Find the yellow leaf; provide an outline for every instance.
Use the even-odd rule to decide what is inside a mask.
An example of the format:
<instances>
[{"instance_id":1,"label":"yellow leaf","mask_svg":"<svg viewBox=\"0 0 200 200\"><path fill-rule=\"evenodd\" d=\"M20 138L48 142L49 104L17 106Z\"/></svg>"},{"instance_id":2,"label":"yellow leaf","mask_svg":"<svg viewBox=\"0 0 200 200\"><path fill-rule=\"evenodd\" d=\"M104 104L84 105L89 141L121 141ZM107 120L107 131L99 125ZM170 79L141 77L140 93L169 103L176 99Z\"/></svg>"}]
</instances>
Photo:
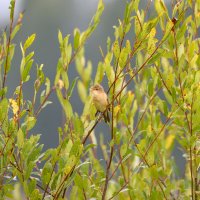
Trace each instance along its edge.
<instances>
[{"instance_id":1,"label":"yellow leaf","mask_svg":"<svg viewBox=\"0 0 200 200\"><path fill-rule=\"evenodd\" d=\"M156 29L154 28L152 28L150 32L150 37L153 37L151 38L155 37L156 33Z\"/></svg>"},{"instance_id":2,"label":"yellow leaf","mask_svg":"<svg viewBox=\"0 0 200 200\"><path fill-rule=\"evenodd\" d=\"M9 99L10 104L12 108L13 113L15 116L18 112L19 108L17 102L13 99Z\"/></svg>"},{"instance_id":3,"label":"yellow leaf","mask_svg":"<svg viewBox=\"0 0 200 200\"><path fill-rule=\"evenodd\" d=\"M165 81L168 88L171 89L171 88L174 84L174 75L171 73L167 75L167 79Z\"/></svg>"},{"instance_id":4,"label":"yellow leaf","mask_svg":"<svg viewBox=\"0 0 200 200\"><path fill-rule=\"evenodd\" d=\"M120 49L118 41L116 40L113 45L113 51L116 58L118 58L120 54Z\"/></svg>"},{"instance_id":5,"label":"yellow leaf","mask_svg":"<svg viewBox=\"0 0 200 200\"><path fill-rule=\"evenodd\" d=\"M171 134L169 135L168 135L166 139L165 148L168 150L172 145L174 141L175 137L176 136Z\"/></svg>"},{"instance_id":6,"label":"yellow leaf","mask_svg":"<svg viewBox=\"0 0 200 200\"><path fill-rule=\"evenodd\" d=\"M120 109L120 105L118 105L114 107L114 115L115 117L118 113Z\"/></svg>"}]
</instances>

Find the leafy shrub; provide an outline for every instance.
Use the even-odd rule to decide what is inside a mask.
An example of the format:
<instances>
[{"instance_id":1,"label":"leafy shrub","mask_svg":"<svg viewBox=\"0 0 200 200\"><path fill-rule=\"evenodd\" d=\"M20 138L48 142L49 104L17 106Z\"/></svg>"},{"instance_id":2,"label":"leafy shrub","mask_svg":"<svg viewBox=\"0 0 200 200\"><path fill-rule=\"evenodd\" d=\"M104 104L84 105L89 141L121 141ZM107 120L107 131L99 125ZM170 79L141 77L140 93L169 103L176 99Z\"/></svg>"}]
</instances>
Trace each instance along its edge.
<instances>
[{"instance_id":1,"label":"leafy shrub","mask_svg":"<svg viewBox=\"0 0 200 200\"><path fill-rule=\"evenodd\" d=\"M85 61L84 50L85 43L98 25L104 6L103 0L99 0L98 8L89 27L83 32L75 29L73 35L63 36L60 30L58 34L58 39L60 46L60 57L58 61L54 83L43 73L43 65L37 66L37 75L34 85L33 100L24 99L23 92L23 86L29 81L31 68L34 62L34 51L27 53L36 38L36 34L33 34L20 44L22 55L20 70L20 81L11 98L7 93L9 89L6 83L8 74L12 69L12 59L15 52L15 46L13 39L22 26L23 14L20 14L17 24L13 24L15 0L10 0L10 25L8 30L3 32L0 42L0 67L1 72L0 109L0 194L1 198L23 199L22 194L28 199L83 199L198 199L200 195L199 189L200 139L200 41L199 37L200 15L200 1L180 1L172 6L171 15L163 0L147 1L146 9L139 9L140 0L134 0L127 2L124 16L114 28L115 40L107 39L107 52L101 50L102 60L98 65L95 77L94 83L100 83L106 79L109 87L108 91L111 120L108 133L101 134L100 141L96 143L95 129L96 125L101 122L102 115L95 116L96 110L92 104L89 92L92 68L92 64ZM59 146L42 152L43 145L39 143L40 135L31 135L30 130L36 125L40 112L50 103L49 96L55 92L65 115L66 122L64 128L58 128ZM172 156L175 141L178 141L186 160L185 173L184 179L177 178L176 166ZM80 116L73 111L73 104L70 99L76 85L84 108ZM68 71L74 61L79 76L70 83L68 77ZM150 5L155 7L155 13L151 19L147 19ZM103 158L96 155L96 145L101 148ZM104 139L104 134L110 134L112 139L108 142ZM40 93L40 87L45 84L45 90ZM40 104L38 108L35 103L39 97ZM69 37L73 37L73 43L69 42ZM43 163L42 167L37 163Z\"/></svg>"}]
</instances>

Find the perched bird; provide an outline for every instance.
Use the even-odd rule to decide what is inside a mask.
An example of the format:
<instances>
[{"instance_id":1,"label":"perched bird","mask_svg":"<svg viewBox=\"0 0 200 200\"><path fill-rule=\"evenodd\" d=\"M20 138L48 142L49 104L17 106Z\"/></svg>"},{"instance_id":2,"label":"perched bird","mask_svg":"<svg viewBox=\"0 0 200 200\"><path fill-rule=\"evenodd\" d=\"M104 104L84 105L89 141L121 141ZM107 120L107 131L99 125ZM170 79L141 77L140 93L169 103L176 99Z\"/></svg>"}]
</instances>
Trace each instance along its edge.
<instances>
[{"instance_id":1,"label":"perched bird","mask_svg":"<svg viewBox=\"0 0 200 200\"><path fill-rule=\"evenodd\" d=\"M109 103L108 100L107 94L105 92L103 88L100 84L96 84L90 88L91 96L92 96L92 100L97 110L98 111L102 113L103 113L104 119L106 123L109 122L110 122L109 116L108 109L107 107Z\"/></svg>"}]
</instances>

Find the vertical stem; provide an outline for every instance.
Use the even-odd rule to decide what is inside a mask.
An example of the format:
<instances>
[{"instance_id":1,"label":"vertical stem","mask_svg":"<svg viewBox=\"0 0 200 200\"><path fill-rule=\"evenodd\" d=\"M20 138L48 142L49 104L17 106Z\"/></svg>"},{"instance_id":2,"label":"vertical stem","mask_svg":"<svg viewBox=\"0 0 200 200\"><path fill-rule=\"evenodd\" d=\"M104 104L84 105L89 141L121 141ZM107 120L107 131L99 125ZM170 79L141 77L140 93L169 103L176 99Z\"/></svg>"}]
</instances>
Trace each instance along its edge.
<instances>
[{"instance_id":1,"label":"vertical stem","mask_svg":"<svg viewBox=\"0 0 200 200\"><path fill-rule=\"evenodd\" d=\"M192 200L194 200L194 180L193 163L193 157L192 148L190 144L189 149L189 153L190 157L189 162L190 169L191 185L191 194ZM192 107L191 110L191 118L189 122L189 118L188 115L186 111L184 111L184 114L187 121L188 126L188 130L190 134L190 136L191 138L193 134L192 131ZM178 52L177 42L176 39L176 33L174 29L173 31L174 40L175 48L175 57L176 63L178 68L179 67ZM184 104L185 101L183 91L182 83L181 78L179 73L178 75L178 81L181 93L181 97Z\"/></svg>"},{"instance_id":2,"label":"vertical stem","mask_svg":"<svg viewBox=\"0 0 200 200\"><path fill-rule=\"evenodd\" d=\"M117 74L119 62L119 56L116 63L116 64L114 76L113 88L112 95L112 101L111 105L112 103L111 110L112 115L111 128L111 140L115 139L114 138L114 114L113 116L114 111L114 107L115 93L115 88L117 80L118 79ZM107 162L106 177L104 188L103 191L102 200L106 199L105 198L108 185L109 180L109 176L111 164L113 156L114 150L114 145L111 146L111 151L108 163ZM120 54L121 52L123 43L125 35L125 31L123 34L123 36L120 43Z\"/></svg>"},{"instance_id":3,"label":"vertical stem","mask_svg":"<svg viewBox=\"0 0 200 200\"><path fill-rule=\"evenodd\" d=\"M4 67L4 72L2 85L2 89L6 88L5 87L6 80L7 76L8 62L10 48L11 40L11 36L13 28L14 14L14 12L15 8L13 11L13 14L10 19L10 25L9 36L7 46L6 59ZM2 100L4 97L4 92L1 97ZM13 1L14 3L14 8L15 6L15 0Z\"/></svg>"},{"instance_id":4,"label":"vertical stem","mask_svg":"<svg viewBox=\"0 0 200 200\"><path fill-rule=\"evenodd\" d=\"M20 82L20 89L18 97L18 105L19 109L17 113L17 118L18 130L20 126L20 118L19 114L20 116L21 106L21 100L22 90L22 86L23 84L21 79Z\"/></svg>"}]
</instances>

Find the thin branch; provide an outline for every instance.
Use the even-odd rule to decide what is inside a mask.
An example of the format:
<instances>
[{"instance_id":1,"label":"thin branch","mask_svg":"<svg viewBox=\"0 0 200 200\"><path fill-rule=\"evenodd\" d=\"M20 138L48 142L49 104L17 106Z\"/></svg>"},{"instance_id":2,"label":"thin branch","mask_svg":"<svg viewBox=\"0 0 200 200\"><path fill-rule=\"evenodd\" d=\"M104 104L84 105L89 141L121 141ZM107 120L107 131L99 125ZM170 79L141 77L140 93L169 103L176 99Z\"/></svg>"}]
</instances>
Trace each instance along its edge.
<instances>
[{"instance_id":1,"label":"thin branch","mask_svg":"<svg viewBox=\"0 0 200 200\"><path fill-rule=\"evenodd\" d=\"M48 99L51 94L56 88L54 85L49 92L45 97L43 101L40 105L35 113L35 117L37 117L45 103Z\"/></svg>"},{"instance_id":2,"label":"thin branch","mask_svg":"<svg viewBox=\"0 0 200 200\"><path fill-rule=\"evenodd\" d=\"M61 183L58 187L58 188L55 193L55 195L53 199L56 200L57 200L61 193L63 189L65 183L68 178L71 177L72 173L73 173L76 166L76 163L71 169L69 173L66 174L61 182Z\"/></svg>"},{"instance_id":3,"label":"thin branch","mask_svg":"<svg viewBox=\"0 0 200 200\"><path fill-rule=\"evenodd\" d=\"M98 119L97 119L95 123L92 127L88 132L86 136L83 138L82 143L83 144L85 144L88 138L98 123L102 118L103 117L102 113Z\"/></svg>"},{"instance_id":4,"label":"thin branch","mask_svg":"<svg viewBox=\"0 0 200 200\"><path fill-rule=\"evenodd\" d=\"M23 175L23 173L14 163L10 161L10 164L15 168ZM37 183L36 182L36 186L42 190L44 190L44 188L40 185ZM47 191L48 194L54 197L54 195ZM32 180L31 176L29 179L30 180Z\"/></svg>"},{"instance_id":5,"label":"thin branch","mask_svg":"<svg viewBox=\"0 0 200 200\"><path fill-rule=\"evenodd\" d=\"M126 182L113 196L108 199L109 200L110 200L117 196L128 184L128 182Z\"/></svg>"},{"instance_id":6,"label":"thin branch","mask_svg":"<svg viewBox=\"0 0 200 200\"><path fill-rule=\"evenodd\" d=\"M160 90L162 88L159 88L151 98L148 103L141 116L137 123L135 128L131 134L131 138L129 139L128 146L130 145L133 138L138 128L138 127L142 121L142 120L144 117L149 107L149 106L152 102ZM124 159L120 159L115 169L109 179L109 180L112 179L112 178L116 172L123 160Z\"/></svg>"},{"instance_id":7,"label":"thin branch","mask_svg":"<svg viewBox=\"0 0 200 200\"><path fill-rule=\"evenodd\" d=\"M115 94L115 90L117 79L118 81L117 74L119 64L119 60L122 49L122 47L125 35L125 32L123 32L123 36L120 43L119 56L117 59L117 60L114 73L115 77L114 76L114 81L112 95L112 103L111 103L112 105L111 110L112 108L112 113L111 130L111 140L115 139L114 138L114 110ZM102 200L104 200L106 196L106 192L108 187L109 177L110 170L113 157L114 149L114 144L113 146L112 144L111 149L109 160L107 164L106 173L106 178L104 187L103 191Z\"/></svg>"},{"instance_id":8,"label":"thin branch","mask_svg":"<svg viewBox=\"0 0 200 200\"><path fill-rule=\"evenodd\" d=\"M193 159L192 148L190 144L189 151L190 158L189 163L190 168L191 184L191 192L192 200L196 199L195 198L195 194L194 193L195 189L194 182L193 161ZM178 50L176 36L176 32L174 29L173 31L175 50L175 59L177 66L178 67L179 67ZM180 75L180 72L178 75L178 81L181 93L181 95L183 103L185 102L185 100L183 90L182 83ZM185 110L184 113L187 123L188 127L188 130L190 134L191 137L192 135L192 123L189 122L188 114ZM191 112L192 114L192 111Z\"/></svg>"},{"instance_id":9,"label":"thin branch","mask_svg":"<svg viewBox=\"0 0 200 200\"><path fill-rule=\"evenodd\" d=\"M20 81L20 88L18 98L18 107L17 118L18 130L20 126L20 116L21 106L21 102L22 88L23 83L21 79Z\"/></svg>"},{"instance_id":10,"label":"thin branch","mask_svg":"<svg viewBox=\"0 0 200 200\"><path fill-rule=\"evenodd\" d=\"M50 176L49 181L46 186L44 190L44 191L43 195L42 200L44 200L46 193L48 193L48 188L52 177L56 167L57 162L55 162L52 170ZM57 154L57 156L61 156L60 155L62 148L63 145L65 140L64 139Z\"/></svg>"},{"instance_id":11,"label":"thin branch","mask_svg":"<svg viewBox=\"0 0 200 200\"><path fill-rule=\"evenodd\" d=\"M144 154L144 158L145 157L148 155L149 151L152 147L153 145L157 140L157 139L161 134L167 125L173 115L175 111L172 111L167 119L163 125L158 133L150 143L147 148ZM138 164L138 167L141 165L142 161Z\"/></svg>"}]
</instances>

